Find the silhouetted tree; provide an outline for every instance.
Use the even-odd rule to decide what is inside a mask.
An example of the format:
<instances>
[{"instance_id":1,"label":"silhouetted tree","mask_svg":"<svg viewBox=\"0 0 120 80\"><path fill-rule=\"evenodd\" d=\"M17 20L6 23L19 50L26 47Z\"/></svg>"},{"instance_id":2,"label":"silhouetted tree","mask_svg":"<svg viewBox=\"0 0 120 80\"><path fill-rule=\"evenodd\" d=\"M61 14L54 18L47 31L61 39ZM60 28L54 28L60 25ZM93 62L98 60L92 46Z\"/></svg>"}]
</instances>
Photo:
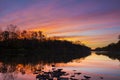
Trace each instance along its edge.
<instances>
[{"instance_id":1,"label":"silhouetted tree","mask_svg":"<svg viewBox=\"0 0 120 80\"><path fill-rule=\"evenodd\" d=\"M81 44L81 41L77 40L79 41L75 41L75 44Z\"/></svg>"},{"instance_id":2,"label":"silhouetted tree","mask_svg":"<svg viewBox=\"0 0 120 80\"><path fill-rule=\"evenodd\" d=\"M37 39L38 36L37 32L32 32L31 37L33 39Z\"/></svg>"},{"instance_id":3,"label":"silhouetted tree","mask_svg":"<svg viewBox=\"0 0 120 80\"><path fill-rule=\"evenodd\" d=\"M11 32L11 39L18 39L18 35L19 36L17 33L13 32Z\"/></svg>"},{"instance_id":4,"label":"silhouetted tree","mask_svg":"<svg viewBox=\"0 0 120 80\"><path fill-rule=\"evenodd\" d=\"M1 33L2 39L4 40L8 40L9 38L9 32L7 31L5 31Z\"/></svg>"},{"instance_id":5,"label":"silhouetted tree","mask_svg":"<svg viewBox=\"0 0 120 80\"><path fill-rule=\"evenodd\" d=\"M120 34L118 37L119 41L116 43L112 43L104 47L100 48L96 48L95 50L100 51L108 51L117 52L118 51L119 53L120 49Z\"/></svg>"},{"instance_id":6,"label":"silhouetted tree","mask_svg":"<svg viewBox=\"0 0 120 80\"><path fill-rule=\"evenodd\" d=\"M17 26L13 25L10 25L7 27L7 31L3 31L1 34L3 41L0 41L0 48L3 49L7 49L11 50L11 51L15 49L16 50L21 50L22 48L23 52L24 52L28 53L26 51L36 50L36 53L43 52L50 53L48 52L55 53L73 53L77 52L75 53L89 52L90 50L90 48L84 45L81 45L80 42L77 42L76 44L69 41L64 41L55 39L51 40L45 38L47 38L43 33L42 31L34 32L36 31L30 31L32 32L28 31L24 30L25 31L20 32L20 35L16 32ZM18 37L20 36L21 38L19 39Z\"/></svg>"},{"instance_id":7,"label":"silhouetted tree","mask_svg":"<svg viewBox=\"0 0 120 80\"><path fill-rule=\"evenodd\" d=\"M27 31L25 30L21 33L21 37L24 39L28 38L27 37Z\"/></svg>"},{"instance_id":8,"label":"silhouetted tree","mask_svg":"<svg viewBox=\"0 0 120 80\"><path fill-rule=\"evenodd\" d=\"M46 38L42 31L38 31L38 39L41 41L45 40Z\"/></svg>"},{"instance_id":9,"label":"silhouetted tree","mask_svg":"<svg viewBox=\"0 0 120 80\"><path fill-rule=\"evenodd\" d=\"M7 26L6 31L10 32L9 33L9 38L12 39L17 39L18 36L16 32L17 28L17 26L12 24L11 24Z\"/></svg>"},{"instance_id":10,"label":"silhouetted tree","mask_svg":"<svg viewBox=\"0 0 120 80\"><path fill-rule=\"evenodd\" d=\"M17 28L17 26L12 24L11 24L7 26L7 30L10 32L15 32Z\"/></svg>"}]
</instances>

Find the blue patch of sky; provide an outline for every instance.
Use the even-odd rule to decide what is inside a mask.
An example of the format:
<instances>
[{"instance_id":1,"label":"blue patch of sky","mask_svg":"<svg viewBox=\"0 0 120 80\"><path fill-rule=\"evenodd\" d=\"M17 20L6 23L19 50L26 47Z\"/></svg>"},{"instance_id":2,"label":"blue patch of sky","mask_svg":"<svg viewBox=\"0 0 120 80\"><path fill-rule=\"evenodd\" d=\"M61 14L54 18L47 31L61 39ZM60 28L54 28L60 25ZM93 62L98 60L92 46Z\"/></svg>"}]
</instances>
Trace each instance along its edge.
<instances>
[{"instance_id":1,"label":"blue patch of sky","mask_svg":"<svg viewBox=\"0 0 120 80\"><path fill-rule=\"evenodd\" d=\"M34 3L36 2L32 0L1 0L0 3L0 9L3 9L0 15L1 16L7 15L7 14L16 12L17 11L22 10L28 7L29 7Z\"/></svg>"},{"instance_id":2,"label":"blue patch of sky","mask_svg":"<svg viewBox=\"0 0 120 80\"><path fill-rule=\"evenodd\" d=\"M116 27L107 28L96 30L94 30L86 31L79 34L84 35L90 35L91 36L96 35L100 35L113 33L118 33L119 36L120 32L120 26L116 26Z\"/></svg>"}]
</instances>

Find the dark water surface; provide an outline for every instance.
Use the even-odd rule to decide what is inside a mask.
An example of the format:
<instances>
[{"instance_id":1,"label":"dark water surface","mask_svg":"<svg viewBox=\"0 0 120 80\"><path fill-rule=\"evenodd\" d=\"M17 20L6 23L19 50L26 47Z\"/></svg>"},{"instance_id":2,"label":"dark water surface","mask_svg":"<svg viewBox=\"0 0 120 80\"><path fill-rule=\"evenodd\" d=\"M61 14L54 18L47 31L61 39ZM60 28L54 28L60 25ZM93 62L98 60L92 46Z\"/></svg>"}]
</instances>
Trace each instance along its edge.
<instances>
[{"instance_id":1,"label":"dark water surface","mask_svg":"<svg viewBox=\"0 0 120 80\"><path fill-rule=\"evenodd\" d=\"M17 61L13 61L12 63L6 63L2 61L0 61L0 80L36 80L36 75L38 74L34 74L36 69L37 70L42 69L42 71L49 72L47 71L52 71L52 65L55 65L55 68L58 69L59 69L59 68L68 73L70 74L67 76L63 76L65 77L69 77L75 73L81 72L80 73L82 74L78 75L75 75L75 78L81 80L81 79L88 80L120 80L120 60L119 55L112 57L107 55L99 54L95 52L91 52L91 55L88 56L83 58L74 59L68 62L63 62L65 61L57 63L47 61L50 63L48 63L43 61L39 61L39 62L35 64L30 63L24 64L26 63L16 63L18 64L14 63ZM84 76L89 76L92 78L88 79L85 79ZM103 51L102 53L104 53Z\"/></svg>"}]
</instances>

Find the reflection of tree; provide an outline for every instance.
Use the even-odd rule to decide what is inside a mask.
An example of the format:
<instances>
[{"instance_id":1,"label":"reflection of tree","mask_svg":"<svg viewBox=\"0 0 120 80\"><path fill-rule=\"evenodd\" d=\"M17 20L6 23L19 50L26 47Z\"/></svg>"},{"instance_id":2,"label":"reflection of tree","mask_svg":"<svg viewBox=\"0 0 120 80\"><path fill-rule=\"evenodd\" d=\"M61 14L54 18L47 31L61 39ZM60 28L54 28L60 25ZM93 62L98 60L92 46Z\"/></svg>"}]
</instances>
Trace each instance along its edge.
<instances>
[{"instance_id":1,"label":"reflection of tree","mask_svg":"<svg viewBox=\"0 0 120 80\"><path fill-rule=\"evenodd\" d=\"M112 52L110 51L115 52L120 52L120 36L119 34L118 39L119 39L117 43L112 43L104 47L100 48L97 48L94 50L99 51L108 51Z\"/></svg>"},{"instance_id":2,"label":"reflection of tree","mask_svg":"<svg viewBox=\"0 0 120 80\"><path fill-rule=\"evenodd\" d=\"M15 69L16 71L15 66L8 65L4 64L3 63L0 67L0 71L2 74L1 75L3 79L4 80L15 80L17 76L16 72Z\"/></svg>"},{"instance_id":3,"label":"reflection of tree","mask_svg":"<svg viewBox=\"0 0 120 80\"><path fill-rule=\"evenodd\" d=\"M71 60L73 61L71 62L74 62L81 63L83 59L84 61L85 57L82 58L78 59Z\"/></svg>"},{"instance_id":4,"label":"reflection of tree","mask_svg":"<svg viewBox=\"0 0 120 80\"><path fill-rule=\"evenodd\" d=\"M16 30L17 27L13 25L10 25L6 31L0 32L3 33L2 40L0 42L0 61L1 61L6 64L36 64L42 61L45 63L56 63L63 62L65 63L73 60L74 59L82 58L87 56L90 55L90 48L84 45L80 44L79 40L76 44L72 42L63 40L65 41L54 39L56 40L47 39L47 38L43 33L42 31L19 31L21 32L17 31ZM15 68L13 66L9 71L8 67L7 67L4 65L1 72L2 74L4 71L5 75L7 73L11 73L11 74L16 71L14 70L10 70L13 69ZM19 69L19 71L23 74L25 74L25 69L23 68L25 67ZM8 74L8 76L12 78L12 75Z\"/></svg>"},{"instance_id":5,"label":"reflection of tree","mask_svg":"<svg viewBox=\"0 0 120 80\"><path fill-rule=\"evenodd\" d=\"M120 61L120 52L96 52L96 54L100 55L104 55L114 60L116 59Z\"/></svg>"},{"instance_id":6,"label":"reflection of tree","mask_svg":"<svg viewBox=\"0 0 120 80\"><path fill-rule=\"evenodd\" d=\"M15 80L16 78L16 74L12 73L4 73L2 74L3 80Z\"/></svg>"},{"instance_id":7,"label":"reflection of tree","mask_svg":"<svg viewBox=\"0 0 120 80\"><path fill-rule=\"evenodd\" d=\"M15 52L15 54L13 53L8 53L10 52L3 54L2 53L0 57L0 61L1 61L8 64L19 64L17 63L28 64L26 63L36 64L40 62L41 61L43 61L45 63L51 63L56 62L54 63L64 62L64 63L74 60L72 59L77 59L86 57L90 55L90 53L76 53L78 52L74 53L69 53L69 56L68 53L63 53L59 51L59 54L57 51L47 52L42 53L42 54L38 52L34 52L34 51L29 53L20 51L21 52ZM63 54L60 54L61 53Z\"/></svg>"}]
</instances>

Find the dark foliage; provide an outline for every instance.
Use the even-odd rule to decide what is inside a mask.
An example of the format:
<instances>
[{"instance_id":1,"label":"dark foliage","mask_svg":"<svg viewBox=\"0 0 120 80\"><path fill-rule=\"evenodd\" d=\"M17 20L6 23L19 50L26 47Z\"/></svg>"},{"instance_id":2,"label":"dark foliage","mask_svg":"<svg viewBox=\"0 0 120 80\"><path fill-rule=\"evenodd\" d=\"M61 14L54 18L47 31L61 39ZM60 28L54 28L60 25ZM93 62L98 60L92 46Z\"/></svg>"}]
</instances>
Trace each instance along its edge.
<instances>
[{"instance_id":1,"label":"dark foliage","mask_svg":"<svg viewBox=\"0 0 120 80\"><path fill-rule=\"evenodd\" d=\"M109 58L114 59L118 59L120 62L120 40L116 43L112 43L107 46L106 46L102 48L96 48L95 51L98 51L97 54L102 55L108 56ZM101 51L106 51L104 53Z\"/></svg>"},{"instance_id":2,"label":"dark foliage","mask_svg":"<svg viewBox=\"0 0 120 80\"><path fill-rule=\"evenodd\" d=\"M120 52L107 52L109 51L103 52L98 52L100 51L96 52L96 54L100 55L104 55L109 57L110 58L114 60L116 59L120 61Z\"/></svg>"},{"instance_id":3,"label":"dark foliage","mask_svg":"<svg viewBox=\"0 0 120 80\"><path fill-rule=\"evenodd\" d=\"M106 46L102 48L97 48L94 50L99 51L109 51L116 52L120 52L120 40L116 43L112 43L107 46Z\"/></svg>"},{"instance_id":4,"label":"dark foliage","mask_svg":"<svg viewBox=\"0 0 120 80\"><path fill-rule=\"evenodd\" d=\"M67 62L72 60L73 59L84 57L89 55L90 53L90 48L87 47L82 45L74 44L73 43L68 41L52 40L43 41L35 40L19 39L15 39L13 40L14 39L10 40L2 41L0 43L0 58L1 60L9 63L10 60L12 62L16 61L18 63L26 62L29 63L30 61L30 63L34 62L33 63L37 62L41 60L44 60L46 62Z\"/></svg>"},{"instance_id":5,"label":"dark foliage","mask_svg":"<svg viewBox=\"0 0 120 80\"><path fill-rule=\"evenodd\" d=\"M1 32L0 33L0 60L4 62L11 62L21 63L25 62L26 63L33 63L37 62L41 60L44 60L46 62L67 62L72 60L72 59L84 57L90 54L90 48L84 45L72 43L73 42L57 40L56 38L48 38L41 32L43 31L36 31L38 32L32 31L25 31L25 30L20 32L17 28L17 27L18 26L10 24L5 31Z\"/></svg>"}]
</instances>

